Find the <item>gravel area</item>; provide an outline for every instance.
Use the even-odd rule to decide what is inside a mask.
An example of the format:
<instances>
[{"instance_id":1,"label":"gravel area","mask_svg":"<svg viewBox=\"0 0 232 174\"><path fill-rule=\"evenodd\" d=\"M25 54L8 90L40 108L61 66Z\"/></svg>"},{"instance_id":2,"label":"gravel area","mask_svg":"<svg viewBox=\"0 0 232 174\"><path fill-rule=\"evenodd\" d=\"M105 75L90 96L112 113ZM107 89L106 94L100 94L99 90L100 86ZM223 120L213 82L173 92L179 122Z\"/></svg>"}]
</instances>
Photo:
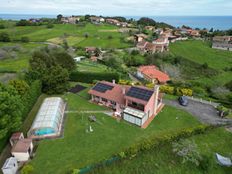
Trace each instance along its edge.
<instances>
[{"instance_id":1,"label":"gravel area","mask_svg":"<svg viewBox=\"0 0 232 174\"><path fill-rule=\"evenodd\" d=\"M213 106L206 104L200 102L194 101L189 100L189 102L188 106L181 106L177 100L169 100L165 99L164 102L167 105L174 106L174 107L182 109L188 112L198 119L203 123L214 125L224 125L228 124L232 125L232 119L228 119L224 118L223 119L219 117L217 111Z\"/></svg>"}]
</instances>

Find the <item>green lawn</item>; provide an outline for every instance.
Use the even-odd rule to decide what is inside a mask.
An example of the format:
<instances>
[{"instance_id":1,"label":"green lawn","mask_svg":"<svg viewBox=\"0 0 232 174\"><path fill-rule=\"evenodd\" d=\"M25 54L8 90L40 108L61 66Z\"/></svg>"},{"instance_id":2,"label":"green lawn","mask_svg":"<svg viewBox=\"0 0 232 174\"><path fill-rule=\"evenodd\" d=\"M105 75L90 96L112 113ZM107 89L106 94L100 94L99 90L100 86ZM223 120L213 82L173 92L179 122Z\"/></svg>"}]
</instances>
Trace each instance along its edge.
<instances>
[{"instance_id":1,"label":"green lawn","mask_svg":"<svg viewBox=\"0 0 232 174\"><path fill-rule=\"evenodd\" d=\"M93 173L110 174L126 174L131 173L138 174L142 173L151 174L157 173L158 174L170 173L175 174L180 174L184 173L193 174L212 173L223 174L227 174L231 173L231 168L226 167L222 167L217 164L215 158L215 154L216 152L220 154L225 156L232 157L232 148L231 150L232 142L232 133L228 132L223 128L218 128L212 131L205 134L200 135L196 135L187 139L193 140L198 146L199 151L201 155L205 156L209 159L208 170L204 171L198 167L190 163L182 164L181 159L172 153L172 148L170 144L165 145L159 148L144 152L140 154L135 158L131 160L127 160L113 165L103 169L103 170L96 171Z\"/></svg>"},{"instance_id":2,"label":"green lawn","mask_svg":"<svg viewBox=\"0 0 232 174\"><path fill-rule=\"evenodd\" d=\"M68 114L65 125L64 138L53 140L44 140L40 142L34 158L31 163L35 169L34 173L39 173L42 171L45 173L53 173L62 174L74 168L81 168L91 164L110 157L114 154L120 151L136 142L153 134L158 136L181 130L184 128L194 127L201 124L196 119L184 111L176 109L172 107L166 106L164 110L154 119L147 129L142 129L123 121L119 122L109 116L102 114L95 114L99 123L90 123L87 117L91 114L72 113ZM68 102L69 110L101 110L106 109L91 103L74 94L69 94L63 98L68 98ZM90 124L94 128L94 133L86 133L86 130ZM179 119L176 119L177 115Z\"/></svg>"},{"instance_id":3,"label":"green lawn","mask_svg":"<svg viewBox=\"0 0 232 174\"><path fill-rule=\"evenodd\" d=\"M105 72L109 71L110 68L102 64L96 62L92 62L92 61L86 59L86 60L81 61L77 63L77 70L81 72L86 72L84 71L93 72Z\"/></svg>"}]
</instances>

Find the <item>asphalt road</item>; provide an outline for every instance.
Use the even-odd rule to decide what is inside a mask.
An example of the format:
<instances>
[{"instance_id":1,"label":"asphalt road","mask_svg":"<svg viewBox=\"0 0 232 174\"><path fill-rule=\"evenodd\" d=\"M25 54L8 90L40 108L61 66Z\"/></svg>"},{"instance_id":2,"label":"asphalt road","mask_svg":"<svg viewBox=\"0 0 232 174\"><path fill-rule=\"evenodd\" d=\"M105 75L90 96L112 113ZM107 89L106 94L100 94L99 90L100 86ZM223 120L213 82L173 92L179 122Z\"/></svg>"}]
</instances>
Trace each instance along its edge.
<instances>
[{"instance_id":1,"label":"asphalt road","mask_svg":"<svg viewBox=\"0 0 232 174\"><path fill-rule=\"evenodd\" d=\"M165 98L164 103L167 105L174 106L174 107L182 109L188 112L201 121L202 123L214 125L220 125L231 124L232 126L232 119L228 119L224 118L223 119L219 117L217 111L213 106L199 102L190 100L188 106L181 106L177 100L166 100Z\"/></svg>"}]
</instances>

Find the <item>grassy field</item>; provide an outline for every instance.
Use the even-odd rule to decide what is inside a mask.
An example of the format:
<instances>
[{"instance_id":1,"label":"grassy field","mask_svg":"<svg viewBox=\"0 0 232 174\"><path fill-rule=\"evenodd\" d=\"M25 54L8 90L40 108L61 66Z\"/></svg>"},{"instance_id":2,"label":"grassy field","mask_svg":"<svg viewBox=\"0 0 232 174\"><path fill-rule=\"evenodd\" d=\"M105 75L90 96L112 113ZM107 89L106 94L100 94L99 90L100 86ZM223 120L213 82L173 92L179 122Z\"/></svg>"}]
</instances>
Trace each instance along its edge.
<instances>
[{"instance_id":1,"label":"grassy field","mask_svg":"<svg viewBox=\"0 0 232 174\"><path fill-rule=\"evenodd\" d=\"M190 163L183 164L181 159L175 155L172 151L172 147L170 144L162 146L161 148L154 149L140 154L135 158L131 160L127 160L113 165L101 170L93 172L95 173L108 174L126 174L130 173L137 174L143 173L150 174L155 174L153 173L161 174L165 173L180 174L185 173L192 174L213 173L222 174L226 174L231 172L231 168L219 166L216 162L215 155L216 152L223 155L230 157L232 156L232 152L231 148L232 144L232 138L231 133L227 132L224 128L218 128L212 131L205 134L200 135L196 135L187 139L194 141L198 145L198 149L200 152L200 154L205 156L209 159L208 170L203 171L203 170Z\"/></svg>"},{"instance_id":2,"label":"grassy field","mask_svg":"<svg viewBox=\"0 0 232 174\"><path fill-rule=\"evenodd\" d=\"M16 51L9 51L15 55L15 58L8 58L1 60L0 61L0 72L9 71L20 71L27 68L29 63L28 61L34 49L38 48L43 46L43 44L29 43L4 43L0 42L0 49L4 47L9 47L16 46L20 49Z\"/></svg>"},{"instance_id":3,"label":"grassy field","mask_svg":"<svg viewBox=\"0 0 232 174\"><path fill-rule=\"evenodd\" d=\"M131 46L126 43L121 39L123 35L117 31L118 27L110 25L98 25L88 24L84 26L81 26L69 24L56 24L53 28L49 29L44 26L33 26L11 27L6 29L0 30L3 31L8 32L13 40L19 40L23 37L29 37L30 41L37 42L44 42L48 41L53 43L58 44L62 43L65 37L70 46L79 46L83 47L90 46L94 46L104 48L123 48ZM84 37L86 33L89 37ZM107 38L111 35L112 39Z\"/></svg>"},{"instance_id":4,"label":"grassy field","mask_svg":"<svg viewBox=\"0 0 232 174\"><path fill-rule=\"evenodd\" d=\"M96 62L93 62L86 59L86 60L81 61L77 63L77 70L81 72L86 72L84 71L93 72L104 72L109 71L110 68L104 65L100 64Z\"/></svg>"},{"instance_id":5,"label":"grassy field","mask_svg":"<svg viewBox=\"0 0 232 174\"><path fill-rule=\"evenodd\" d=\"M123 121L118 122L118 121L102 113L95 114L98 121L97 123L89 123L88 118L89 114L77 112L78 113L68 113L65 125L64 138L53 140L44 140L40 142L35 157L31 163L35 169L34 173L40 173L40 171L44 171L44 173L53 173L62 174L74 168L81 168L101 160L105 159L136 142L153 134L158 136L176 131L178 131L188 127L194 127L200 124L196 119L187 113L181 110L166 106L164 110L154 119L147 129L140 129L140 128ZM90 103L85 99L75 94L67 94L63 97L68 101L68 110L83 111L96 111L105 110L107 109ZM90 124L93 128L94 132L90 133L85 133ZM175 117L178 116L178 121ZM86 92L82 92L82 94Z\"/></svg>"},{"instance_id":6,"label":"grassy field","mask_svg":"<svg viewBox=\"0 0 232 174\"><path fill-rule=\"evenodd\" d=\"M232 76L232 72L230 71L227 72L223 69L232 67L232 52L213 49L211 48L207 42L192 40L191 41L187 41L177 42L173 44L170 45L170 50L171 54L182 57L195 62L201 64L207 63L209 67L214 69L218 71L218 75L215 76L210 78L205 77L207 78L196 79L195 81L199 82L202 84L209 86L222 86L226 83L230 81Z\"/></svg>"}]
</instances>

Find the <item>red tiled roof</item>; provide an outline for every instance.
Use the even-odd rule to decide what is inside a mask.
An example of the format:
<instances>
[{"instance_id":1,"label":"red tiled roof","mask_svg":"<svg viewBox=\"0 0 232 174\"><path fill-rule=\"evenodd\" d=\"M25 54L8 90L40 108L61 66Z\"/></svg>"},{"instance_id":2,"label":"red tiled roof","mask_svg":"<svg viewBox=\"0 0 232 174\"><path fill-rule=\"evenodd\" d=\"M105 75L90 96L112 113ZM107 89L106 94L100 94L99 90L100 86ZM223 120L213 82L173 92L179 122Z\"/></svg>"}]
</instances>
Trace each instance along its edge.
<instances>
[{"instance_id":1,"label":"red tiled roof","mask_svg":"<svg viewBox=\"0 0 232 174\"><path fill-rule=\"evenodd\" d=\"M113 86L112 90L108 90L105 92L104 93L96 91L97 90L90 89L88 93L92 95L98 96L109 100L114 101L120 104L124 104L125 101L124 100L123 88L125 88L126 92L128 91L128 86L123 86L116 84L105 81L102 81L98 83L101 83L106 84L112 86Z\"/></svg>"},{"instance_id":2,"label":"red tiled roof","mask_svg":"<svg viewBox=\"0 0 232 174\"><path fill-rule=\"evenodd\" d=\"M153 65L149 66L142 66L138 68L138 72L139 71L143 74L147 76L148 78L153 79L157 79L160 83L164 83L170 80L169 76L166 74L158 70L157 71L157 67Z\"/></svg>"}]
</instances>

